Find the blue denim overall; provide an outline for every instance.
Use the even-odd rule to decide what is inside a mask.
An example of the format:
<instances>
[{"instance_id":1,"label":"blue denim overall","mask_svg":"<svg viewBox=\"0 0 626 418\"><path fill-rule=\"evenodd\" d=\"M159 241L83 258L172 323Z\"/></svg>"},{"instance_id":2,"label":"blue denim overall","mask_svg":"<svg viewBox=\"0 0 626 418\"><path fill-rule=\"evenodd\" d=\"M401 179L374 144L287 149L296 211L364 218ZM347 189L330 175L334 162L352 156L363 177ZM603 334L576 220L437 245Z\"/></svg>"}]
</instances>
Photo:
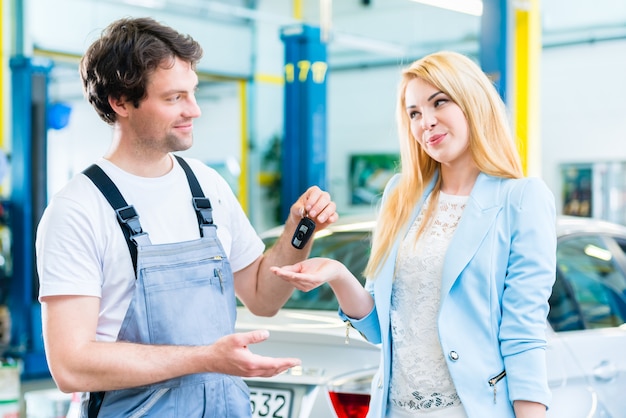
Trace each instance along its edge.
<instances>
[{"instance_id":1,"label":"blue denim overall","mask_svg":"<svg viewBox=\"0 0 626 418\"><path fill-rule=\"evenodd\" d=\"M203 195L197 180L184 160L178 159L187 174L194 198L193 204L200 224L201 239L169 244L151 245L147 234L141 230L134 208L127 205L117 210L119 222L125 226L125 234L136 246L136 284L133 296L119 333L117 340L156 345L210 345L223 336L233 333L236 316L236 304L232 271L213 224L210 203ZM179 417L183 418L204 417L251 417L251 412L248 387L241 378L217 373L201 373L175 378L162 382L135 388L92 393L89 403L82 408L81 418L130 417ZM123 219L130 209L131 216Z\"/></svg>"}]
</instances>

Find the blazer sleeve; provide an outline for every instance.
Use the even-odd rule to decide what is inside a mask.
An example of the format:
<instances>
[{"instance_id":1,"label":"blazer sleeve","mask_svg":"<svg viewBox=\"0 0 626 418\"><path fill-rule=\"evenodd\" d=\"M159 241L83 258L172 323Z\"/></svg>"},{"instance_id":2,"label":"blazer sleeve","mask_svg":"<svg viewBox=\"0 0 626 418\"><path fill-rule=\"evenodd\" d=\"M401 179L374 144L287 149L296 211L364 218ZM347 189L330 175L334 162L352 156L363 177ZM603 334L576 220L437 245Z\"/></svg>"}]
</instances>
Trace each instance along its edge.
<instances>
[{"instance_id":1,"label":"blazer sleeve","mask_svg":"<svg viewBox=\"0 0 626 418\"><path fill-rule=\"evenodd\" d=\"M556 213L553 195L541 180L534 178L528 178L520 182L511 190L506 208L508 217L510 232L510 253L502 299L502 316L499 336L501 349L504 360L511 400L531 400L548 405L550 400L545 359L547 316L549 309L548 301L556 274Z\"/></svg>"},{"instance_id":2,"label":"blazer sleeve","mask_svg":"<svg viewBox=\"0 0 626 418\"><path fill-rule=\"evenodd\" d=\"M340 308L339 313L340 318L345 322L349 322L351 326L355 328L367 341L373 344L379 344L382 342L376 306L374 305L373 309L364 317L360 319L349 318Z\"/></svg>"}]
</instances>

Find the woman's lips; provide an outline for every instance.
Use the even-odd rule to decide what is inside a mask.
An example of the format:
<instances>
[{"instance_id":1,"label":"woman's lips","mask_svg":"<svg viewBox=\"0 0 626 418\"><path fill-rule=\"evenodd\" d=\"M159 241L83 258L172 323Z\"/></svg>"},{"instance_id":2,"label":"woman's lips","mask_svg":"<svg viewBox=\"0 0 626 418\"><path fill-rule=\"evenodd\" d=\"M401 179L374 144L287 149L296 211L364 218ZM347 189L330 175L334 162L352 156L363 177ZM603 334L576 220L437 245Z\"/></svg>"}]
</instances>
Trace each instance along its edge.
<instances>
[{"instance_id":1,"label":"woman's lips","mask_svg":"<svg viewBox=\"0 0 626 418\"><path fill-rule=\"evenodd\" d=\"M429 138L427 142L430 145L436 145L443 141L444 137L445 139L446 134L436 134L429 137Z\"/></svg>"}]
</instances>

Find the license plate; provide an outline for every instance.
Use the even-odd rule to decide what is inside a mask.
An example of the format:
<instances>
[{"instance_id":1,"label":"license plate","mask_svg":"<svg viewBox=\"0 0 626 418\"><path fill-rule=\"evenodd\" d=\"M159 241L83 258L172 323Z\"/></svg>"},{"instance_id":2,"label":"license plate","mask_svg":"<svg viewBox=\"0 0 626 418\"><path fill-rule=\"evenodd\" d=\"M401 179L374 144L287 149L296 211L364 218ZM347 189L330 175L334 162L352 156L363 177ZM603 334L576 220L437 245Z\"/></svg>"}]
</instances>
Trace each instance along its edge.
<instances>
[{"instance_id":1,"label":"license plate","mask_svg":"<svg viewBox=\"0 0 626 418\"><path fill-rule=\"evenodd\" d=\"M270 388L250 387L250 397L252 416L254 418L289 418L291 405L292 392L288 390Z\"/></svg>"}]
</instances>

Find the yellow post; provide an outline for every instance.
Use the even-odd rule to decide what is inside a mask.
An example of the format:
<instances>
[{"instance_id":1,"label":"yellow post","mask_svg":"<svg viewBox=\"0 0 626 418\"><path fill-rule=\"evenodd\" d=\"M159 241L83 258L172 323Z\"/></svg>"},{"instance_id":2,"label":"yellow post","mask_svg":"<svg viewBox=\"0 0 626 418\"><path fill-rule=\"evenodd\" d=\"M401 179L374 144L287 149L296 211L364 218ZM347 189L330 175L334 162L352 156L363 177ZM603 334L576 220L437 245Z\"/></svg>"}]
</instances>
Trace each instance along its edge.
<instances>
[{"instance_id":1,"label":"yellow post","mask_svg":"<svg viewBox=\"0 0 626 418\"><path fill-rule=\"evenodd\" d=\"M249 198L248 193L248 174L249 169L248 158L249 149L248 142L248 135L247 104L247 81L243 79L239 81L240 108L241 132L241 156L239 182L239 201L243 209L247 214L249 213L248 202Z\"/></svg>"},{"instance_id":2,"label":"yellow post","mask_svg":"<svg viewBox=\"0 0 626 418\"><path fill-rule=\"evenodd\" d=\"M294 19L298 20L302 20L302 0L293 0L293 15Z\"/></svg>"},{"instance_id":3,"label":"yellow post","mask_svg":"<svg viewBox=\"0 0 626 418\"><path fill-rule=\"evenodd\" d=\"M539 95L540 79L541 39L540 16L540 0L513 1L514 13L514 29L513 54L514 58L513 91L514 130L519 141L519 147L525 174L535 176L541 176L540 123L540 104Z\"/></svg>"}]
</instances>

